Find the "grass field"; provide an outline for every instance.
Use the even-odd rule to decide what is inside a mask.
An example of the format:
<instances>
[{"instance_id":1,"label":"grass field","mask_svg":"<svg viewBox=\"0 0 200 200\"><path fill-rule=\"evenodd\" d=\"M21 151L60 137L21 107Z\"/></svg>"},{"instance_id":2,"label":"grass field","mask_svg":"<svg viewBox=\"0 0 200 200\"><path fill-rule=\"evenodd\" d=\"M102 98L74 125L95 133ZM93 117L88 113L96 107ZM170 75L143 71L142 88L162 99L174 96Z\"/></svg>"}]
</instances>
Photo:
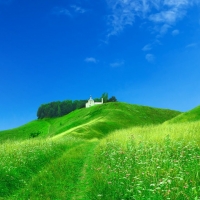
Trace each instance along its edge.
<instances>
[{"instance_id":1,"label":"grass field","mask_svg":"<svg viewBox=\"0 0 200 200\"><path fill-rule=\"evenodd\" d=\"M116 102L118 103L110 103L92 107L87 109L83 108L83 109L76 110L62 117L49 119L36 120L15 129L0 131L0 142L8 140L14 141L19 140L29 139L32 134L37 133L41 133L37 136L40 138L47 138L59 135L59 138L70 134L76 137L87 138L87 139L96 138L102 138L106 135L114 130L131 127L132 126L140 126L154 124L159 124L176 116L180 114L180 112L166 109L161 109L144 106L134 105L123 103Z\"/></svg>"},{"instance_id":2,"label":"grass field","mask_svg":"<svg viewBox=\"0 0 200 200\"><path fill-rule=\"evenodd\" d=\"M200 199L200 129L200 122L188 124L166 125L154 126L142 128L132 128L114 132L109 136L101 141L94 152L93 165L91 169L90 190L89 194L91 199L114 199L189 199Z\"/></svg>"},{"instance_id":3,"label":"grass field","mask_svg":"<svg viewBox=\"0 0 200 200\"><path fill-rule=\"evenodd\" d=\"M170 124L169 123L171 124L172 123L179 123L199 121L200 119L200 106L198 106L193 109L187 112L181 114L177 116L166 122L166 123Z\"/></svg>"},{"instance_id":4,"label":"grass field","mask_svg":"<svg viewBox=\"0 0 200 200\"><path fill-rule=\"evenodd\" d=\"M22 199L41 200L45 199L94 200L98 199L109 200L116 200L120 199L129 200L147 199L151 200L180 199L191 199L200 200L200 121L198 121L198 115L199 109L195 108L196 117L192 120L193 110L187 114L163 109L159 109L122 103L112 103L75 111L66 116L60 118L40 120L36 120L16 129L0 132L0 199L10 199L14 200ZM30 133L38 131L42 132L39 136L34 138L30 138ZM184 117L184 122L179 118L179 114Z\"/></svg>"},{"instance_id":5,"label":"grass field","mask_svg":"<svg viewBox=\"0 0 200 200\"><path fill-rule=\"evenodd\" d=\"M56 159L62 156L65 152L74 147L83 143L80 139L69 138L66 140L60 140L54 141L50 139L46 140L28 140L21 142L6 142L0 145L0 153L1 157L0 164L0 197L5 197L10 195L21 188L29 184L29 181L45 167L50 164Z\"/></svg>"}]
</instances>

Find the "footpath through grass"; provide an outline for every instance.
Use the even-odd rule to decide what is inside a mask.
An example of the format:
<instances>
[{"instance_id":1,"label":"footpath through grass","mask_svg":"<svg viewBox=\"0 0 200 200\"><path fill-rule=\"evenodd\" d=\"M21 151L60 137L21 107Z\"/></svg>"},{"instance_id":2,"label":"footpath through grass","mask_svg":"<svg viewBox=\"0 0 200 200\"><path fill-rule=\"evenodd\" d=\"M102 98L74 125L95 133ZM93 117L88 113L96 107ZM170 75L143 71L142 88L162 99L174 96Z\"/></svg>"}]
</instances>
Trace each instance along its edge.
<instances>
[{"instance_id":1,"label":"footpath through grass","mask_svg":"<svg viewBox=\"0 0 200 200\"><path fill-rule=\"evenodd\" d=\"M39 174L44 168L45 166L50 165L54 160L60 158L68 150L74 147L83 143L83 140L70 137L54 141L50 139L46 140L29 140L21 142L7 142L0 145L0 198L7 199L11 195L15 194L18 190L29 185L33 178ZM33 192L36 189L32 188ZM38 183L42 180L38 180Z\"/></svg>"},{"instance_id":2,"label":"footpath through grass","mask_svg":"<svg viewBox=\"0 0 200 200\"><path fill-rule=\"evenodd\" d=\"M64 137L59 139L37 140L29 140L21 142L5 142L0 145L0 199L21 200L29 199L34 200L52 199L61 200L65 199L70 200L114 200L118 199L131 200L160 200L173 199L188 200L192 199L196 200L200 200L200 122L192 122L194 123L169 124L131 128L116 131L105 138L100 140L86 140L69 137Z\"/></svg>"},{"instance_id":3,"label":"footpath through grass","mask_svg":"<svg viewBox=\"0 0 200 200\"><path fill-rule=\"evenodd\" d=\"M6 132L2 132L2 141L0 145L0 199L17 200L41 200L45 199L54 200L96 200L100 199L105 200L164 200L169 199L192 200L200 200L200 121L157 125L179 113L174 111L154 109L147 107L134 106L119 103L96 107L75 112L61 119L46 119L46 123L40 124L40 121L34 122L17 130L16 135L12 137L12 141L6 141ZM36 139L28 139L29 134L34 130L37 131L37 123L42 125L38 127L43 130L44 134ZM122 127L138 126L126 129L122 129ZM42 138L48 136L52 136L52 138L46 139ZM65 132L59 134L61 130ZM113 128L117 131L112 132ZM121 112L124 108L125 112ZM8 134L12 134L11 130Z\"/></svg>"},{"instance_id":4,"label":"footpath through grass","mask_svg":"<svg viewBox=\"0 0 200 200\"><path fill-rule=\"evenodd\" d=\"M47 199L58 199L62 200L67 199L78 199L74 197L81 194L83 190L84 192L85 184L83 184L85 174L83 171L85 163L92 150L98 141L94 140L95 141L86 142L86 141L79 145L67 151L59 158L54 160L45 167L34 177L31 180L27 185L27 186L22 189L16 194L7 199L28 199L33 200L38 199L36 200L42 199L40 200Z\"/></svg>"},{"instance_id":5,"label":"footpath through grass","mask_svg":"<svg viewBox=\"0 0 200 200\"><path fill-rule=\"evenodd\" d=\"M35 140L31 140L20 142L7 142L0 145L0 153L1 157L0 164L0 199L20 200L24 200L28 199L33 200L53 199L60 200L64 199L75 200L114 200L118 199L131 200L160 200L173 199L188 200L192 199L199 200L200 196L200 122L192 122L194 123L170 124L152 126L138 127L115 131L105 138L100 140L86 140L69 137L65 137L61 139Z\"/></svg>"}]
</instances>

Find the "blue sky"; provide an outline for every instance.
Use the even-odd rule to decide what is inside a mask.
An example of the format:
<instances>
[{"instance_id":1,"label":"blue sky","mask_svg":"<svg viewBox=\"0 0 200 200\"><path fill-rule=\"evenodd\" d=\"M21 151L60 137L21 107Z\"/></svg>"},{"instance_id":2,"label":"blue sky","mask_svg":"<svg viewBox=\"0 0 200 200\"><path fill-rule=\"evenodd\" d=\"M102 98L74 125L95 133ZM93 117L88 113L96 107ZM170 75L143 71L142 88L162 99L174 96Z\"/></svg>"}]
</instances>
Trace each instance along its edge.
<instances>
[{"instance_id":1,"label":"blue sky","mask_svg":"<svg viewBox=\"0 0 200 200\"><path fill-rule=\"evenodd\" d=\"M116 96L119 101L135 104L186 111L200 105L200 0L106 0L97 1L87 0L62 0L58 1L48 0L0 0L0 120L0 130L14 128L35 119L37 110L41 104L53 101L71 99L88 99L90 95L94 97L100 97L103 92Z\"/></svg>"}]
</instances>

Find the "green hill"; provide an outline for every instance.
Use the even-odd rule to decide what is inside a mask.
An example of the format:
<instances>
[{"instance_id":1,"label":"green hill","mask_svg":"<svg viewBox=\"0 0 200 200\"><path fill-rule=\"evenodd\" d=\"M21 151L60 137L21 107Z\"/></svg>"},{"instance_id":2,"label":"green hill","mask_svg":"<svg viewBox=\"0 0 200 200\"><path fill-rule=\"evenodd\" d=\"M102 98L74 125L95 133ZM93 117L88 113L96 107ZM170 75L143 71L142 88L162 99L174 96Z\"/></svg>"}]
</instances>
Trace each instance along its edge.
<instances>
[{"instance_id":1,"label":"green hill","mask_svg":"<svg viewBox=\"0 0 200 200\"><path fill-rule=\"evenodd\" d=\"M179 123L190 122L194 122L200 120L200 106L198 106L193 109L187 112L185 112L166 122L167 123Z\"/></svg>"},{"instance_id":2,"label":"green hill","mask_svg":"<svg viewBox=\"0 0 200 200\"><path fill-rule=\"evenodd\" d=\"M109 103L87 108L76 110L62 117L56 118L45 119L37 120L30 122L18 128L13 129L0 132L0 141L11 140L22 140L27 139L33 136L37 136L41 138L52 137L60 137L70 135L87 139L96 138L101 138L110 132L117 129L126 128L134 126L143 126L153 124L159 124L164 122L175 117L180 114L180 112L171 110L165 109L154 108L146 106L135 105L124 103L114 102L116 103Z\"/></svg>"},{"instance_id":3,"label":"green hill","mask_svg":"<svg viewBox=\"0 0 200 200\"><path fill-rule=\"evenodd\" d=\"M134 105L123 103L109 103L96 106L90 108L77 110L65 116L58 118L36 120L15 129L0 132L0 155L0 178L1 182L0 187L0 199L16 200L17 199L36 199L40 200L47 199L91 200L98 199L112 200L117 199L198 199L200 192L200 182L199 171L200 161L199 157L200 153L200 121L172 124L162 123L177 116L180 112L165 109L161 109L144 106ZM27 139L31 137L38 136L34 139Z\"/></svg>"}]
</instances>

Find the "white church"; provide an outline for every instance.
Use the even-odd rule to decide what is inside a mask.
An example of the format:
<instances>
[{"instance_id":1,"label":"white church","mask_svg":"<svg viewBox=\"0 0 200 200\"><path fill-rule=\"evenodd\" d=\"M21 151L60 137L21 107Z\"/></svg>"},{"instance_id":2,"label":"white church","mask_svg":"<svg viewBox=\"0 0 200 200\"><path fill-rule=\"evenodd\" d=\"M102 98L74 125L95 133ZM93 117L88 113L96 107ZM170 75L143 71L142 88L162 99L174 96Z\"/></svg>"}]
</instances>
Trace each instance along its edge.
<instances>
[{"instance_id":1,"label":"white church","mask_svg":"<svg viewBox=\"0 0 200 200\"><path fill-rule=\"evenodd\" d=\"M90 95L90 98L86 104L86 108L96 105L103 104L103 97L101 102L94 102L94 101Z\"/></svg>"}]
</instances>

